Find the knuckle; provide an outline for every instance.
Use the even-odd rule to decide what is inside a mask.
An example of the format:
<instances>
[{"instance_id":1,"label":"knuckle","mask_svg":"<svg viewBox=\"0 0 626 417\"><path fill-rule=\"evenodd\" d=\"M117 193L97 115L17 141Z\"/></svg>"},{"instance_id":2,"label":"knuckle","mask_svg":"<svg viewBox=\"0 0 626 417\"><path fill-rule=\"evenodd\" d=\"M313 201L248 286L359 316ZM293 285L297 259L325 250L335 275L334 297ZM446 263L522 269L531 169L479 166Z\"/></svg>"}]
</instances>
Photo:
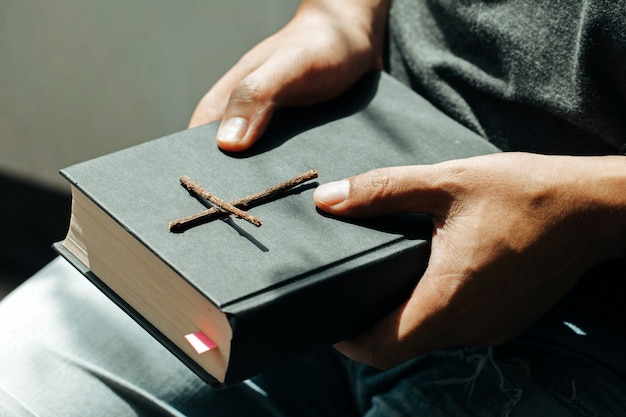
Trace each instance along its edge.
<instances>
[{"instance_id":1,"label":"knuckle","mask_svg":"<svg viewBox=\"0 0 626 417\"><path fill-rule=\"evenodd\" d=\"M370 172L370 174L368 177L370 193L373 198L378 199L384 199L390 196L393 192L393 183L390 171L386 168L379 168Z\"/></svg>"},{"instance_id":2,"label":"knuckle","mask_svg":"<svg viewBox=\"0 0 626 417\"><path fill-rule=\"evenodd\" d=\"M258 102L264 100L266 96L265 89L259 81L249 77L244 79L235 87L231 93L230 101L235 101L247 103L253 103Z\"/></svg>"}]
</instances>

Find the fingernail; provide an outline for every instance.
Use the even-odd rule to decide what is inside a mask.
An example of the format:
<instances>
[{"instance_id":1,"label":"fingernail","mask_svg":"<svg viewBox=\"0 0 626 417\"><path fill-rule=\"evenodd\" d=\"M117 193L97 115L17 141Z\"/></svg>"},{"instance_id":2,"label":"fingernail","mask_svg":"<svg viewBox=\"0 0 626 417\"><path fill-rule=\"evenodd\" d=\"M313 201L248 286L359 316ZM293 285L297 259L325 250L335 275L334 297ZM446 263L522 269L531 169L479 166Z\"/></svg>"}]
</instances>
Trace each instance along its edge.
<instances>
[{"instance_id":1,"label":"fingernail","mask_svg":"<svg viewBox=\"0 0 626 417\"><path fill-rule=\"evenodd\" d=\"M248 126L248 122L246 119L239 117L233 117L222 121L217 133L217 139L222 142L237 142L242 140L246 133Z\"/></svg>"},{"instance_id":2,"label":"fingernail","mask_svg":"<svg viewBox=\"0 0 626 417\"><path fill-rule=\"evenodd\" d=\"M343 202L348 196L350 185L348 179L339 181L323 184L316 189L314 196L317 201L328 206L332 206Z\"/></svg>"}]
</instances>

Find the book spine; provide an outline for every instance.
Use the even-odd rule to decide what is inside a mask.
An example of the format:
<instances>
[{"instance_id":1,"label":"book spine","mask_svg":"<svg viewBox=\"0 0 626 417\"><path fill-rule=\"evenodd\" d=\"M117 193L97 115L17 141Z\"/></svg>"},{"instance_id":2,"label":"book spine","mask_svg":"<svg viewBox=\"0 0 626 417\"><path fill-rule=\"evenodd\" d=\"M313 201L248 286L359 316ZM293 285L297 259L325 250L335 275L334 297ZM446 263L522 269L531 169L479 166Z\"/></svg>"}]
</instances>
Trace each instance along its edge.
<instances>
[{"instance_id":1,"label":"book spine","mask_svg":"<svg viewBox=\"0 0 626 417\"><path fill-rule=\"evenodd\" d=\"M331 279L321 279L302 287L288 290L281 294L269 294L239 303L229 308L227 312L233 332L229 365L224 383L229 384L244 380L285 360L324 346L329 346L371 326L375 321L391 311L408 298L423 272L429 256L429 244L424 241L419 245L411 245L402 250L356 268L346 267L343 272Z\"/></svg>"},{"instance_id":2,"label":"book spine","mask_svg":"<svg viewBox=\"0 0 626 417\"><path fill-rule=\"evenodd\" d=\"M63 246L62 242L53 243L53 248L64 258L71 264L97 288L144 329L199 377L210 385L216 388L222 387L222 384L205 370L196 362L175 344L166 337L154 326L138 312L122 299L94 274L77 258Z\"/></svg>"}]
</instances>

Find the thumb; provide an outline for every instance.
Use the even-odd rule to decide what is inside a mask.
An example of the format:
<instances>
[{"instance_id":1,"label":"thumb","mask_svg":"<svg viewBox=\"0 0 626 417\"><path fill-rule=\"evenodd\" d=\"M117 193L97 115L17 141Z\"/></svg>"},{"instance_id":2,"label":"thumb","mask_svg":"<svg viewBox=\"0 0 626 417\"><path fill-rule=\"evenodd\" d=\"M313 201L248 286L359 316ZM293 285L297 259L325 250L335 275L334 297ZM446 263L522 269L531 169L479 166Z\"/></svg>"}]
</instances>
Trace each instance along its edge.
<instances>
[{"instance_id":1,"label":"thumb","mask_svg":"<svg viewBox=\"0 0 626 417\"><path fill-rule=\"evenodd\" d=\"M260 82L257 77L253 77L253 73L241 81L231 92L217 135L218 146L223 150L235 152L245 150L252 146L265 130L270 121L275 108L274 98L276 94L269 84Z\"/></svg>"},{"instance_id":2,"label":"thumb","mask_svg":"<svg viewBox=\"0 0 626 417\"><path fill-rule=\"evenodd\" d=\"M421 212L435 215L440 211L439 207L445 200L445 193L436 187L436 177L432 166L404 166L400 167L381 168L342 180L321 185L316 190L314 194L314 202L318 208L330 214L341 216L358 217L367 217L386 214L405 212Z\"/></svg>"}]
</instances>

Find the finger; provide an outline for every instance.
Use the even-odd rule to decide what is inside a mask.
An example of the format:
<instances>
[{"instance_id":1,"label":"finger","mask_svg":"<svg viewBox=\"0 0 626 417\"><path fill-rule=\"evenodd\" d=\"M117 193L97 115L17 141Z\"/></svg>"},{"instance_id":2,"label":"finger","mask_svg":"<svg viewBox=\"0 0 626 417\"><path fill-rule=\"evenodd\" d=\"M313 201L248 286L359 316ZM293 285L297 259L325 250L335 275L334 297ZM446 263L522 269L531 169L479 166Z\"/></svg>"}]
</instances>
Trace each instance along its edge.
<instances>
[{"instance_id":1,"label":"finger","mask_svg":"<svg viewBox=\"0 0 626 417\"><path fill-rule=\"evenodd\" d=\"M222 118L232 88L224 77L220 80L204 95L195 108L188 124L188 128L191 128L219 120Z\"/></svg>"},{"instance_id":2,"label":"finger","mask_svg":"<svg viewBox=\"0 0 626 417\"><path fill-rule=\"evenodd\" d=\"M295 72L283 56L273 56L266 62L248 74L230 88L230 93L221 117L222 121L218 130L217 137L218 147L228 151L241 151L249 148L261 137L268 125L275 109L292 104L301 90L296 87L297 80L303 80Z\"/></svg>"},{"instance_id":3,"label":"finger","mask_svg":"<svg viewBox=\"0 0 626 417\"><path fill-rule=\"evenodd\" d=\"M440 184L437 165L429 166L409 166L384 168L378 169L340 181L324 184L318 187L314 194L314 201L318 208L331 214L342 216L363 217L402 212L423 212L437 216L446 206L449 201L448 193Z\"/></svg>"},{"instance_id":4,"label":"finger","mask_svg":"<svg viewBox=\"0 0 626 417\"><path fill-rule=\"evenodd\" d=\"M283 53L273 55L257 68L241 80L232 90L223 115L222 123L217 135L218 144L222 149L230 151L240 151L249 148L261 137L268 125L275 110L284 107L297 107L327 100L338 95L355 81L351 79L339 82L341 88L335 85L339 77L330 77L330 68L319 65L319 60L315 52L295 48Z\"/></svg>"},{"instance_id":5,"label":"finger","mask_svg":"<svg viewBox=\"0 0 626 417\"><path fill-rule=\"evenodd\" d=\"M353 360L371 365L380 369L387 369L393 367L410 358L445 347L449 344L447 338L449 330L445 325L450 322L446 316L450 314L445 307L445 302L448 298L445 287L440 287L434 280L430 279L426 273L415 289L409 300L379 321L371 328L349 339L336 344L335 348L345 355Z\"/></svg>"},{"instance_id":6,"label":"finger","mask_svg":"<svg viewBox=\"0 0 626 417\"><path fill-rule=\"evenodd\" d=\"M203 97L195 108L189 123L190 128L218 120L222 119L232 91L243 79L263 64L264 60L260 53L253 50L246 54L225 74L221 77Z\"/></svg>"},{"instance_id":7,"label":"finger","mask_svg":"<svg viewBox=\"0 0 626 417\"><path fill-rule=\"evenodd\" d=\"M264 60L258 59L262 54L254 50L247 54L226 74L221 78L201 100L195 110L189 123L189 127L193 127L222 119L217 135L218 146L229 151L238 151L247 149L260 137L269 122L274 108L275 97L280 87L280 80L274 76L268 81L265 74L270 71L264 68L272 59L271 55Z\"/></svg>"},{"instance_id":8,"label":"finger","mask_svg":"<svg viewBox=\"0 0 626 417\"><path fill-rule=\"evenodd\" d=\"M280 88L280 81L264 78L262 68L247 76L231 91L217 134L218 147L228 151L241 151L247 149L258 140L265 130L277 105L276 98Z\"/></svg>"}]
</instances>

